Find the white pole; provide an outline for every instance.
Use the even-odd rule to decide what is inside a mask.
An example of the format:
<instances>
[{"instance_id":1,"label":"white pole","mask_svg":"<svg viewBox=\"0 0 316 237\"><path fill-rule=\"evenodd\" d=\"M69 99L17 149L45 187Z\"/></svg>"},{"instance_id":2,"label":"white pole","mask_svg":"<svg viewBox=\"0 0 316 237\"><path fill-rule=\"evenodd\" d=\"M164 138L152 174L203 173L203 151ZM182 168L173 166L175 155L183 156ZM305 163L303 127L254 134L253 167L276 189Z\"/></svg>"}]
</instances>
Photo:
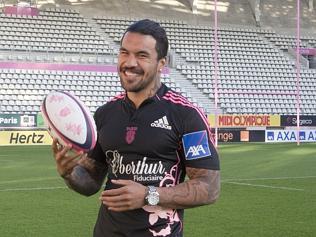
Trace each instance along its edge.
<instances>
[{"instance_id":1,"label":"white pole","mask_svg":"<svg viewBox=\"0 0 316 237\"><path fill-rule=\"evenodd\" d=\"M300 127L300 0L297 0L297 19L296 24L297 22L296 31L297 29L296 35L297 39L296 40L296 102L297 122L297 145L300 145L300 139L299 135Z\"/></svg>"},{"instance_id":2,"label":"white pole","mask_svg":"<svg viewBox=\"0 0 316 237\"><path fill-rule=\"evenodd\" d=\"M214 47L214 93L215 93L214 97L215 101L215 147L219 146L218 145L218 122L217 124L218 116L218 34L217 29L218 31L217 6L217 0L215 0L214 3Z\"/></svg>"}]
</instances>

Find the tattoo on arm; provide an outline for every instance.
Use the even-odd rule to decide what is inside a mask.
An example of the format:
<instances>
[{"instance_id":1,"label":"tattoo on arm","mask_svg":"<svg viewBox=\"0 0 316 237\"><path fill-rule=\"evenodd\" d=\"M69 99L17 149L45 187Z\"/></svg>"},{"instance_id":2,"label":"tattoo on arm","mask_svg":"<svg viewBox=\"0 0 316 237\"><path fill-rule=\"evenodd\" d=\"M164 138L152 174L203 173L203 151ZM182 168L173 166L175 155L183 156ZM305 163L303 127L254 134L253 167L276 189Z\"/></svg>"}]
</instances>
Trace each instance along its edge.
<instances>
[{"instance_id":1,"label":"tattoo on arm","mask_svg":"<svg viewBox=\"0 0 316 237\"><path fill-rule=\"evenodd\" d=\"M88 196L92 195L99 191L104 181L104 179L107 173L107 166L88 157L84 157L80 159L80 160L78 165L74 167L73 171L68 175L64 178L67 185L69 187L75 191L83 195Z\"/></svg>"},{"instance_id":2,"label":"tattoo on arm","mask_svg":"<svg viewBox=\"0 0 316 237\"><path fill-rule=\"evenodd\" d=\"M216 170L199 169L187 167L186 170L188 176L190 180L184 182L174 187L161 188L160 197L161 201L159 205L175 209L189 208L209 204L214 203L219 196L220 188L220 171Z\"/></svg>"}]
</instances>

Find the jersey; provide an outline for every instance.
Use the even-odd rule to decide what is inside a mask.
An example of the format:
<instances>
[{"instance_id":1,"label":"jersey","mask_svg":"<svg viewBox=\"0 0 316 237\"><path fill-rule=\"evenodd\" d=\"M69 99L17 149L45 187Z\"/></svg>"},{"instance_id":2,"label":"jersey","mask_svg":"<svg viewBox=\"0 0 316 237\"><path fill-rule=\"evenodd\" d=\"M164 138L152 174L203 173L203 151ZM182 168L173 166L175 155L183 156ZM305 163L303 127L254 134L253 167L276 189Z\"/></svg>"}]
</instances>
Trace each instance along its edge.
<instances>
[{"instance_id":1,"label":"jersey","mask_svg":"<svg viewBox=\"0 0 316 237\"><path fill-rule=\"evenodd\" d=\"M210 128L205 115L196 107L185 98L163 84L154 96L147 99L136 109L125 93L117 96L111 101L97 109L95 116L98 134L98 141L96 147L89 153L89 157L103 163L108 166L108 178L104 190L117 188L110 180L115 179L126 179L135 181L147 186L151 185L161 187L174 186L184 181L185 177L185 167L219 170L219 158L212 141ZM183 236L183 210L164 209L158 206L154 207L146 206L136 210L121 212L111 212L105 205L101 204L96 224L94 230L94 237L126 237L130 236L145 237L159 236L178 237Z\"/></svg>"}]
</instances>

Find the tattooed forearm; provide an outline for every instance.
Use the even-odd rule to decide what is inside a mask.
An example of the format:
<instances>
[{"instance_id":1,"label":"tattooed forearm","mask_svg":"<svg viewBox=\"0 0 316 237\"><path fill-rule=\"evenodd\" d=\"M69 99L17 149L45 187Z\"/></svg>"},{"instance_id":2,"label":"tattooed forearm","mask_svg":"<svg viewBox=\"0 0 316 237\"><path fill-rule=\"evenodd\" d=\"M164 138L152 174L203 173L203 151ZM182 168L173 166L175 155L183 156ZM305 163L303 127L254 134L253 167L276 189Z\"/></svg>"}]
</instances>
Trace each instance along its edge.
<instances>
[{"instance_id":1,"label":"tattooed forearm","mask_svg":"<svg viewBox=\"0 0 316 237\"><path fill-rule=\"evenodd\" d=\"M187 175L191 179L173 187L159 188L160 200L160 205L166 207L176 209L188 208L214 203L219 196L220 190L220 175L219 171L215 170L211 170L191 168L187 168Z\"/></svg>"},{"instance_id":2,"label":"tattooed forearm","mask_svg":"<svg viewBox=\"0 0 316 237\"><path fill-rule=\"evenodd\" d=\"M102 185L103 182L106 174L107 174L107 165L103 163L97 161L88 157L83 157L85 158L80 159L79 164L80 165L85 168L94 180Z\"/></svg>"},{"instance_id":3,"label":"tattooed forearm","mask_svg":"<svg viewBox=\"0 0 316 237\"><path fill-rule=\"evenodd\" d=\"M85 157L80 160L78 165L74 167L73 171L68 175L64 177L65 182L68 186L75 191L83 195L88 196L92 195L98 192L103 183L105 176L107 172L107 167L100 163L86 157Z\"/></svg>"}]
</instances>

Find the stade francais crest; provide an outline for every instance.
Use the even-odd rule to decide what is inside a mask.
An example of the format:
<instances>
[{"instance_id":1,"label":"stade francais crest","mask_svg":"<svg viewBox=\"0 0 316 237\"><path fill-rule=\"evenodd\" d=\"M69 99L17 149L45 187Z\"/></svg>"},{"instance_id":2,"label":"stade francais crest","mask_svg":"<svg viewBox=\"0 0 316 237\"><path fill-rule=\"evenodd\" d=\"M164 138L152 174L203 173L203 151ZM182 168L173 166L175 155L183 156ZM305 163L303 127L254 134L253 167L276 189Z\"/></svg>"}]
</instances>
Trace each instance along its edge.
<instances>
[{"instance_id":1,"label":"stade francais crest","mask_svg":"<svg viewBox=\"0 0 316 237\"><path fill-rule=\"evenodd\" d=\"M126 130L126 134L125 139L128 144L130 144L134 141L137 129L137 127L127 127Z\"/></svg>"}]
</instances>

